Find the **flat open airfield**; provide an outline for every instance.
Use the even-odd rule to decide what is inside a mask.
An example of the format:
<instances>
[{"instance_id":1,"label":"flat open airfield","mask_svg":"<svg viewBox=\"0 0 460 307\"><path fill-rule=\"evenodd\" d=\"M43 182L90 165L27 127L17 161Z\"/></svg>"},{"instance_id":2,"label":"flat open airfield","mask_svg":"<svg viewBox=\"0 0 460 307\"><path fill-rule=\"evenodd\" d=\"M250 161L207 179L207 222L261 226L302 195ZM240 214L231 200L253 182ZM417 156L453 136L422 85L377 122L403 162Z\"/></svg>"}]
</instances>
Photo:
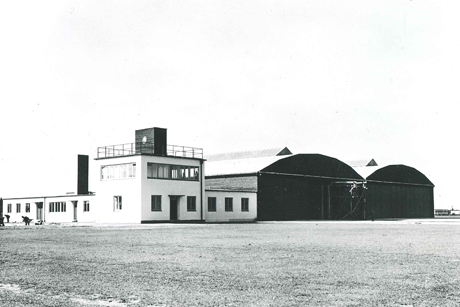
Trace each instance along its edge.
<instances>
[{"instance_id":1,"label":"flat open airfield","mask_svg":"<svg viewBox=\"0 0 460 307\"><path fill-rule=\"evenodd\" d=\"M460 306L460 219L418 220L347 222L273 222L250 224L198 224L104 225L71 227L61 225L4 227L0 228L0 306Z\"/></svg>"}]
</instances>

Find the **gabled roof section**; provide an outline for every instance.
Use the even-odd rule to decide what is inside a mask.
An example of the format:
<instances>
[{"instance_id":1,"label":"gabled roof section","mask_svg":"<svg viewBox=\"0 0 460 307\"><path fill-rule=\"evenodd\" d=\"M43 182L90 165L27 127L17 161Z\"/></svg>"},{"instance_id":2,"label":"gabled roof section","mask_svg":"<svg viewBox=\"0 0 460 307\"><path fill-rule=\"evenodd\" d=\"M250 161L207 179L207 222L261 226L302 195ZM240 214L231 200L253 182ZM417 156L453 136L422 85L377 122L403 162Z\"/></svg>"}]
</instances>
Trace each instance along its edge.
<instances>
[{"instance_id":1,"label":"gabled roof section","mask_svg":"<svg viewBox=\"0 0 460 307\"><path fill-rule=\"evenodd\" d=\"M382 182L395 183L410 184L421 185L434 186L434 184L422 173L416 169L405 165L391 165L384 167L377 170L367 177L367 181Z\"/></svg>"},{"instance_id":2,"label":"gabled roof section","mask_svg":"<svg viewBox=\"0 0 460 307\"><path fill-rule=\"evenodd\" d=\"M344 161L344 162L352 167L365 167L378 166L378 165L374 159L360 159L356 160Z\"/></svg>"},{"instance_id":3,"label":"gabled roof section","mask_svg":"<svg viewBox=\"0 0 460 307\"><path fill-rule=\"evenodd\" d=\"M205 169L205 176L207 177L211 176L234 175L249 174L256 173L264 168L277 161L286 158L286 156L270 156L268 157L253 158L241 159L236 159L210 162L206 162Z\"/></svg>"},{"instance_id":4,"label":"gabled roof section","mask_svg":"<svg viewBox=\"0 0 460 307\"><path fill-rule=\"evenodd\" d=\"M353 167L354 170L361 176L366 179L367 177L379 169L383 168L383 166L362 166L360 167Z\"/></svg>"},{"instance_id":5,"label":"gabled roof section","mask_svg":"<svg viewBox=\"0 0 460 307\"><path fill-rule=\"evenodd\" d=\"M260 172L286 174L294 174L314 177L327 178L332 178L342 180L365 181L352 167L337 159L319 154L297 154L277 161L261 170Z\"/></svg>"},{"instance_id":6,"label":"gabled roof section","mask_svg":"<svg viewBox=\"0 0 460 307\"><path fill-rule=\"evenodd\" d=\"M243 151L224 153L209 155L204 158L209 162L219 161L232 160L236 160L256 158L269 157L280 156L291 155L292 153L287 147L281 148L262 149L260 150Z\"/></svg>"}]
</instances>

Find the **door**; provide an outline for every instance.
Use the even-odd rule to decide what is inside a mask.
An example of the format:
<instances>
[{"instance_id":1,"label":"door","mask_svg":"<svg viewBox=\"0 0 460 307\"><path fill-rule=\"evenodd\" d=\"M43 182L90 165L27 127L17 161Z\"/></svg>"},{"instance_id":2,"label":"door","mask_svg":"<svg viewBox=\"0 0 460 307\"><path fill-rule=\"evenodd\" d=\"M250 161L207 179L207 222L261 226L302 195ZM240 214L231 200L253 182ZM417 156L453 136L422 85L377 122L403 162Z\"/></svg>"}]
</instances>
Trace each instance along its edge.
<instances>
[{"instance_id":1,"label":"door","mask_svg":"<svg viewBox=\"0 0 460 307\"><path fill-rule=\"evenodd\" d=\"M43 202L40 202L36 203L36 219L39 220L43 220Z\"/></svg>"},{"instance_id":2,"label":"door","mask_svg":"<svg viewBox=\"0 0 460 307\"><path fill-rule=\"evenodd\" d=\"M174 197L171 197L170 200L170 220L173 221L177 220L178 218L178 198Z\"/></svg>"},{"instance_id":3,"label":"door","mask_svg":"<svg viewBox=\"0 0 460 307\"><path fill-rule=\"evenodd\" d=\"M73 205L73 222L77 222L77 205L78 201L72 201Z\"/></svg>"}]
</instances>

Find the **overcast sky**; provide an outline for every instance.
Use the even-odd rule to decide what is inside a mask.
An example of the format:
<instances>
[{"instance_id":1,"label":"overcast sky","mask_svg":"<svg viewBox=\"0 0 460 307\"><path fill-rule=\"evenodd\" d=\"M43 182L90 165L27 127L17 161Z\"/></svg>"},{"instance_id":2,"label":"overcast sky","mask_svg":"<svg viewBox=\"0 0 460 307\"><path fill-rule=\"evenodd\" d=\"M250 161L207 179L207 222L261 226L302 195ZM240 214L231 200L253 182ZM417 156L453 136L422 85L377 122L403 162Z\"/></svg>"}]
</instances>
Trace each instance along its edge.
<instances>
[{"instance_id":1,"label":"overcast sky","mask_svg":"<svg viewBox=\"0 0 460 307\"><path fill-rule=\"evenodd\" d=\"M77 154L90 154L90 167L98 146L134 142L134 130L155 127L168 128L168 143L204 148L204 154L288 146L294 153L319 153L345 160L373 158L380 164L403 164L417 168L435 184L435 207L440 208L460 207L456 192L458 181L460 149L458 145L459 121L460 22L458 1L247 1L112 1L18 1L3 2L0 8L0 98L1 104L0 197L59 195L76 190L76 170ZM89 189L95 185L92 177Z\"/></svg>"}]
</instances>

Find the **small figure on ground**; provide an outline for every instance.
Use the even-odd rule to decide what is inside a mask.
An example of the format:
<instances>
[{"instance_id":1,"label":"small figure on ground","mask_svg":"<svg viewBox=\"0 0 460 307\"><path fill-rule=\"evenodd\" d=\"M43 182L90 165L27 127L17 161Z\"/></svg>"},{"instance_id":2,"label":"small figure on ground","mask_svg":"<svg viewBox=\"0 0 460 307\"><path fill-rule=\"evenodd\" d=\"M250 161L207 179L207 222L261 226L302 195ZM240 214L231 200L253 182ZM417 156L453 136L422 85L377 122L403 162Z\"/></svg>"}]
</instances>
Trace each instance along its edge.
<instances>
[{"instance_id":1,"label":"small figure on ground","mask_svg":"<svg viewBox=\"0 0 460 307\"><path fill-rule=\"evenodd\" d=\"M5 215L5 216L7 219L7 223L9 223L10 215Z\"/></svg>"},{"instance_id":2,"label":"small figure on ground","mask_svg":"<svg viewBox=\"0 0 460 307\"><path fill-rule=\"evenodd\" d=\"M25 221L25 225L30 225L30 222L33 220L31 219L26 216L22 216L23 220L24 223Z\"/></svg>"}]
</instances>

